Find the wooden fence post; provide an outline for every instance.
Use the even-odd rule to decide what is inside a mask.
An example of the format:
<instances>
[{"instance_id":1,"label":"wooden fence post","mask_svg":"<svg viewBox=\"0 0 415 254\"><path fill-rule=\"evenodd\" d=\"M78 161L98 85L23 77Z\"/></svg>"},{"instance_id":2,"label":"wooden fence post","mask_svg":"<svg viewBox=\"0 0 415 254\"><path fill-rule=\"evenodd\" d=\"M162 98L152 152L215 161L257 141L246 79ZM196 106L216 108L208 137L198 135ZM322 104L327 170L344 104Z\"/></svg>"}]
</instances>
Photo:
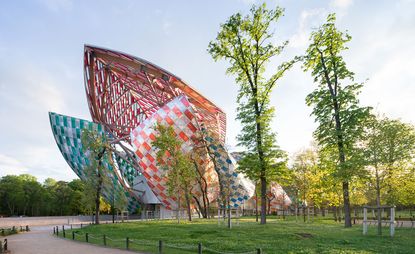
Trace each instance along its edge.
<instances>
[{"instance_id":1,"label":"wooden fence post","mask_svg":"<svg viewBox=\"0 0 415 254\"><path fill-rule=\"evenodd\" d=\"M126 237L126 249L129 250L129 237Z\"/></svg>"},{"instance_id":2,"label":"wooden fence post","mask_svg":"<svg viewBox=\"0 0 415 254\"><path fill-rule=\"evenodd\" d=\"M258 248L257 250L257 254L262 254L262 252L261 248Z\"/></svg>"},{"instance_id":3,"label":"wooden fence post","mask_svg":"<svg viewBox=\"0 0 415 254\"><path fill-rule=\"evenodd\" d=\"M106 236L104 233L103 238L104 246L108 245L107 244L106 240Z\"/></svg>"},{"instance_id":4,"label":"wooden fence post","mask_svg":"<svg viewBox=\"0 0 415 254\"><path fill-rule=\"evenodd\" d=\"M365 206L363 210L364 211L363 220L363 235L366 235L367 233L367 209Z\"/></svg>"},{"instance_id":5,"label":"wooden fence post","mask_svg":"<svg viewBox=\"0 0 415 254\"><path fill-rule=\"evenodd\" d=\"M395 232L395 207L391 207L390 210L391 208L390 215L390 236L393 237Z\"/></svg>"},{"instance_id":6,"label":"wooden fence post","mask_svg":"<svg viewBox=\"0 0 415 254\"><path fill-rule=\"evenodd\" d=\"M88 238L88 233L85 234L86 241L87 243L89 239Z\"/></svg>"},{"instance_id":7,"label":"wooden fence post","mask_svg":"<svg viewBox=\"0 0 415 254\"><path fill-rule=\"evenodd\" d=\"M202 254L202 244L200 243L198 243L198 254Z\"/></svg>"},{"instance_id":8,"label":"wooden fence post","mask_svg":"<svg viewBox=\"0 0 415 254\"><path fill-rule=\"evenodd\" d=\"M163 244L162 240L159 240L159 254L162 254L163 252Z\"/></svg>"}]
</instances>

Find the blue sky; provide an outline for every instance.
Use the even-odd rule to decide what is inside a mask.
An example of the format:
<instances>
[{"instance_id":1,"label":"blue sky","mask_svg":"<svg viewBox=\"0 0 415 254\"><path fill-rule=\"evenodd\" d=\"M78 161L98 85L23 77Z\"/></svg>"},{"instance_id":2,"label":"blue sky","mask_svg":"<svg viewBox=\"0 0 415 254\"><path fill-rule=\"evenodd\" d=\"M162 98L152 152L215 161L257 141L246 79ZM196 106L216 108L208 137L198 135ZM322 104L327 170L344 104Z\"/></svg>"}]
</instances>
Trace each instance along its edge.
<instances>
[{"instance_id":1,"label":"blue sky","mask_svg":"<svg viewBox=\"0 0 415 254\"><path fill-rule=\"evenodd\" d=\"M209 41L215 38L221 24L231 15L237 12L247 13L254 0L203 1L100 1L49 0L15 1L2 1L0 12L0 175L27 173L33 174L41 181L48 177L65 180L76 178L64 160L55 143L50 129L47 112L52 111L90 120L84 89L82 65L83 44L90 44L122 51L149 60L182 78L225 110L227 114L228 125L227 144L235 150L235 137L240 129L235 117L237 86L232 77L225 74L226 62L214 62L206 51ZM269 66L270 73L280 62L304 52L311 29L323 23L328 13L336 12L338 16L338 26L349 31L353 38L348 50L344 55L350 69L355 72L357 81L368 80L360 96L361 104L373 106L380 113L415 124L415 0L381 1L333 0L327 1L291 0L267 1L268 7L280 6L285 8L285 16L280 19L275 30L275 43L287 40L291 42L282 55L271 62ZM308 73L304 73L299 64L283 78L272 95L272 103L277 109L273 127L278 134L278 144L292 155L310 144L312 132L316 126L304 99L314 86Z\"/></svg>"}]
</instances>

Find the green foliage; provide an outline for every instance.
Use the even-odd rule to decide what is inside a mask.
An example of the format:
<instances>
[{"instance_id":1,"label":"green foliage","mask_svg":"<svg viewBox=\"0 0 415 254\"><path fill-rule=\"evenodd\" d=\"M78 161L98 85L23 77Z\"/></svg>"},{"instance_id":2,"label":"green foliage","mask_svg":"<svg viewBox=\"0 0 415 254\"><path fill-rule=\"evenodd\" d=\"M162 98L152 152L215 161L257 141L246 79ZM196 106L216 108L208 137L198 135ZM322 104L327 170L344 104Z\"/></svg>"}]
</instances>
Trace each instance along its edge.
<instances>
[{"instance_id":1,"label":"green foliage","mask_svg":"<svg viewBox=\"0 0 415 254\"><path fill-rule=\"evenodd\" d=\"M367 167L370 177L376 182L374 185L378 190L379 199L384 203L391 204L399 204L408 205L411 199L410 196L415 195L414 188L415 175L411 174L413 170L413 160L415 157L415 126L404 123L399 120L395 120L384 117L382 118L373 116L369 125L367 126L365 136L362 142L365 152Z\"/></svg>"},{"instance_id":2,"label":"green foliage","mask_svg":"<svg viewBox=\"0 0 415 254\"><path fill-rule=\"evenodd\" d=\"M104 189L108 190L113 189L113 197L114 199L117 193L122 195L117 195L117 199L122 199L117 201L117 204L124 203L124 193L119 193L115 190L115 186L112 180L115 179L114 173L115 167L112 157L112 148L105 135L102 135L95 131L91 131L85 128L82 132L81 140L85 152L89 159L90 165L84 169L85 181L85 190L84 188L85 195L83 200L87 210L91 210L95 204L95 223L99 225L99 214L101 210L102 196ZM108 169L112 167L112 171Z\"/></svg>"},{"instance_id":3,"label":"green foliage","mask_svg":"<svg viewBox=\"0 0 415 254\"><path fill-rule=\"evenodd\" d=\"M58 182L51 178L46 179L43 184L39 183L33 176L25 174L17 176L11 175L4 176L0 180L0 214L11 216L15 215L38 216L63 215L76 215L85 213L84 205L82 201L84 184L81 180L77 179L68 183L63 181Z\"/></svg>"},{"instance_id":4,"label":"green foliage","mask_svg":"<svg viewBox=\"0 0 415 254\"><path fill-rule=\"evenodd\" d=\"M225 23L221 25L221 29L214 41L210 42L208 49L214 60L226 59L230 64L227 73L234 75L239 88L239 92L237 97L238 107L237 119L241 121L242 130L238 138L239 144L247 149L238 165L240 169L255 181L260 179L261 185L262 213L265 214L266 190L267 180L269 176L278 174L285 162L285 154L277 147L275 135L272 131L270 125L275 109L270 104L270 94L280 78L298 59L283 63L277 67L273 74L267 79L264 74L267 65L272 58L280 54L288 43L286 40L281 46L275 46L272 41L273 35L272 29L274 25L283 14L283 9L278 7L274 9L267 9L265 3L259 6L253 6L250 11L250 15L244 16L240 13L232 15ZM265 217L261 217L261 223L265 223Z\"/></svg>"},{"instance_id":5,"label":"green foliage","mask_svg":"<svg viewBox=\"0 0 415 254\"><path fill-rule=\"evenodd\" d=\"M168 193L171 196L177 197L178 207L181 208L181 200L184 195L187 203L188 213L190 210L190 204L192 185L196 177L196 170L192 162L190 155L183 152L182 147L182 143L178 138L171 126L165 126L160 124L154 127L157 133L156 138L152 143L153 147L157 149L157 161L160 168L166 171ZM190 212L189 217L190 219Z\"/></svg>"},{"instance_id":6,"label":"green foliage","mask_svg":"<svg viewBox=\"0 0 415 254\"><path fill-rule=\"evenodd\" d=\"M351 40L351 36L338 30L335 25L335 14L330 14L327 19L327 22L318 29L311 33L310 44L304 57L304 62L303 66L305 71L311 70L311 74L317 84L317 88L306 97L306 102L308 106L313 106L312 116L313 114L319 124L314 134L321 148L331 151L337 150L336 176L342 183L345 214L345 226L350 228L351 224L349 189L349 182L363 167L361 151L357 145L363 134L365 123L368 119L370 108L359 106L358 95L363 84L354 82L354 73L347 69L346 64L341 54L347 48L345 44Z\"/></svg>"},{"instance_id":7,"label":"green foliage","mask_svg":"<svg viewBox=\"0 0 415 254\"><path fill-rule=\"evenodd\" d=\"M105 136L101 135L97 132L84 129L82 133L81 139L84 151L89 160L90 165L84 169L84 173L86 177L86 188L92 188L92 190L96 190L99 186L104 185L110 185L110 180L109 175L112 173L107 171L107 165L113 166L114 164L112 159L111 148ZM91 190L85 190L88 192Z\"/></svg>"},{"instance_id":8,"label":"green foliage","mask_svg":"<svg viewBox=\"0 0 415 254\"><path fill-rule=\"evenodd\" d=\"M335 167L329 154L313 146L313 147L300 151L295 155L291 169L291 184L288 189L290 189L295 202L296 200L299 206L305 203L309 206L313 206L319 208L325 208L333 206L339 206L341 203L341 189L336 178L334 176Z\"/></svg>"},{"instance_id":9,"label":"green foliage","mask_svg":"<svg viewBox=\"0 0 415 254\"><path fill-rule=\"evenodd\" d=\"M324 149L334 149L338 150L338 169L339 177L347 180L357 173L356 169L360 161L356 148L357 141L362 137L365 123L369 115L370 108L359 106L358 95L364 83L354 83L354 73L348 70L345 62L341 54L343 51L348 49L345 44L351 40L351 36L338 30L335 25L335 14L330 14L327 19L326 23L316 31L312 32L310 39L311 43L307 50L304 59L304 70L311 70L311 74L317 84L317 88L305 98L308 106L313 106L312 113L319 124L314 134L320 146ZM341 155L345 157L344 161L340 160Z\"/></svg>"}]
</instances>

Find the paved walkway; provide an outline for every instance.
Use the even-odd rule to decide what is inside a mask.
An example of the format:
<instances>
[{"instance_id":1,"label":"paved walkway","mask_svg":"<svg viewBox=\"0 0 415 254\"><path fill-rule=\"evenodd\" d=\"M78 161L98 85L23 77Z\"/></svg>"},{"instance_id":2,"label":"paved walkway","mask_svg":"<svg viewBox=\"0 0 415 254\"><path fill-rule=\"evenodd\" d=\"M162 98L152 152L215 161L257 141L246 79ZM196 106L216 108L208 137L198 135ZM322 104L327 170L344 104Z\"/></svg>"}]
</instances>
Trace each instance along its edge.
<instances>
[{"instance_id":1,"label":"paved walkway","mask_svg":"<svg viewBox=\"0 0 415 254\"><path fill-rule=\"evenodd\" d=\"M43 226L41 227L32 227L30 232L21 233L7 236L8 242L8 248L12 254L82 254L86 253L91 254L137 254L137 252L133 252L116 249L106 248L84 243L67 240L56 237L52 235L53 226Z\"/></svg>"}]
</instances>

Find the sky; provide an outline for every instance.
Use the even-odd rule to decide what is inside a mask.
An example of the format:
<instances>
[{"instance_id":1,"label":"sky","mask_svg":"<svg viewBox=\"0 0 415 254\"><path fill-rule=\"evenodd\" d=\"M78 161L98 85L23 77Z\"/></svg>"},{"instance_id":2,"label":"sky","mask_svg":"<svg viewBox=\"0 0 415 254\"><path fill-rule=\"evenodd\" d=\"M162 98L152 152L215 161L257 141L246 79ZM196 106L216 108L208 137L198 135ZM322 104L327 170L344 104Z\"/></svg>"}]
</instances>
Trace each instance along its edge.
<instances>
[{"instance_id":1,"label":"sky","mask_svg":"<svg viewBox=\"0 0 415 254\"><path fill-rule=\"evenodd\" d=\"M218 105L227 113L227 144L231 150L238 150L236 138L241 125L235 120L237 87L233 77L225 74L228 64L224 61L215 62L206 51L209 42L215 38L221 24L230 16L238 12L247 14L252 4L260 4L260 1L250 0L179 1L135 1L131 0L113 1L38 0L26 1L4 0L0 9L0 175L30 173L42 181L48 177L68 181L76 177L61 155L52 134L48 117L49 111L90 120L84 87L83 72L83 45L90 44L125 52L148 60L180 77ZM325 1L295 0L272 0L267 2L268 8L285 7L285 14L275 26L273 41L277 44L289 39L289 44L281 55L272 60L268 66L267 73L271 73L282 62L304 53L307 46L310 32L322 24L329 13L337 13L337 25L342 30L346 30L353 38L344 56L349 69L355 72L357 81L366 81L359 98L363 106L373 106L378 113L410 123L415 124L415 0L382 1L378 0L329 0ZM311 114L311 108L305 105L305 98L315 87L309 73L303 72L299 63L281 79L271 96L271 103L276 109L276 115L272 125L280 147L292 155L310 145L313 130L317 127Z\"/></svg>"}]
</instances>

